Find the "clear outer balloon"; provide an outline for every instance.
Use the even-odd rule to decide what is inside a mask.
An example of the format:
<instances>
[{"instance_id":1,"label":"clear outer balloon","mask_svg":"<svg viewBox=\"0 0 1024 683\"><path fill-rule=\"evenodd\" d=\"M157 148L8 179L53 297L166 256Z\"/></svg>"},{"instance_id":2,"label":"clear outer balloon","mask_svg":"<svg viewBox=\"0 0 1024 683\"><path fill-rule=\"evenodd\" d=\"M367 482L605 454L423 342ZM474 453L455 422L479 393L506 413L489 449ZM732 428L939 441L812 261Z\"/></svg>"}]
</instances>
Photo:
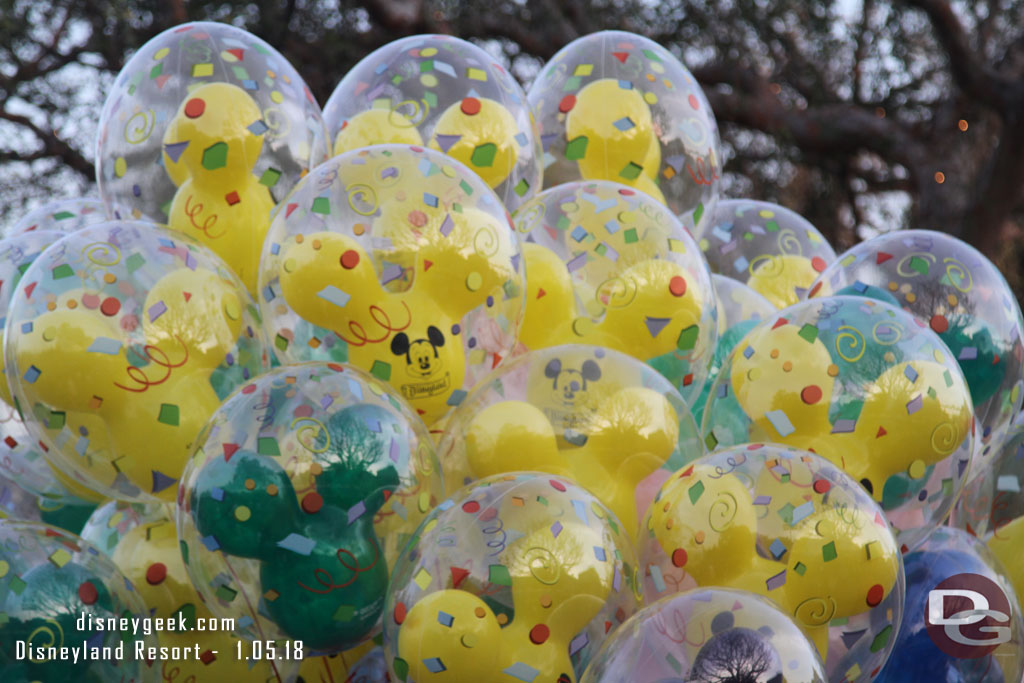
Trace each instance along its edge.
<instances>
[{"instance_id":1,"label":"clear outer balloon","mask_svg":"<svg viewBox=\"0 0 1024 683\"><path fill-rule=\"evenodd\" d=\"M693 76L677 58L655 42L636 34L619 31L603 31L578 38L558 52L542 69L528 92L528 99L538 123L545 154L545 188L576 180L609 180L627 184L666 204L688 230L695 231L713 208L720 192L721 151L717 124L706 97Z\"/></svg>"},{"instance_id":2,"label":"clear outer balloon","mask_svg":"<svg viewBox=\"0 0 1024 683\"><path fill-rule=\"evenodd\" d=\"M209 608L218 616L235 618L238 631L247 638L302 640L308 654L337 652L354 647L378 633L388 579L400 552L426 513L443 498L444 488L432 442L425 426L393 389L351 366L311 363L278 368L242 388L224 403L199 438L180 490L177 518L187 570Z\"/></svg>"},{"instance_id":3,"label":"clear outer balloon","mask_svg":"<svg viewBox=\"0 0 1024 683\"><path fill-rule=\"evenodd\" d=\"M829 681L868 681L890 653L902 613L904 587L899 548L879 507L856 482L829 462L813 454L774 444L741 445L709 454L683 469L663 486L644 520L645 533L638 546L647 602L689 588L717 586L747 590L771 599L808 635L826 664Z\"/></svg>"},{"instance_id":4,"label":"clear outer balloon","mask_svg":"<svg viewBox=\"0 0 1024 683\"><path fill-rule=\"evenodd\" d=\"M164 505L133 503L122 501L110 500L97 507L85 523L79 535L85 540L108 555L112 555L120 542L129 532L140 526L166 518L168 509Z\"/></svg>"},{"instance_id":5,"label":"clear outer balloon","mask_svg":"<svg viewBox=\"0 0 1024 683\"><path fill-rule=\"evenodd\" d=\"M465 487L439 506L424 522L396 565L384 615L384 645L392 679L409 683L518 680L576 681L607 636L638 609L641 598L635 552L629 536L611 512L586 490L562 478L540 473L518 473L489 477Z\"/></svg>"},{"instance_id":6,"label":"clear outer balloon","mask_svg":"<svg viewBox=\"0 0 1024 683\"><path fill-rule=\"evenodd\" d=\"M723 274L749 286L781 309L804 298L815 279L836 257L832 248L818 230L800 215L778 204L747 199L720 200L704 231L698 234L700 246L713 272Z\"/></svg>"},{"instance_id":7,"label":"clear outer balloon","mask_svg":"<svg viewBox=\"0 0 1024 683\"><path fill-rule=\"evenodd\" d=\"M952 516L953 524L984 540L1002 563L1019 597L1024 595L1024 498L1021 494L1021 487L1024 483L1024 421L1019 413L1001 452L985 464L984 470L968 482Z\"/></svg>"},{"instance_id":8,"label":"clear outer balloon","mask_svg":"<svg viewBox=\"0 0 1024 683\"><path fill-rule=\"evenodd\" d=\"M648 196L620 184L604 181L571 182L548 189L522 206L514 217L527 269L526 311L519 339L530 350L570 343L594 344L624 352L649 363L665 375L687 400L693 400L703 384L717 336L714 321L714 298L708 268L690 234L666 208Z\"/></svg>"},{"instance_id":9,"label":"clear outer balloon","mask_svg":"<svg viewBox=\"0 0 1024 683\"><path fill-rule=\"evenodd\" d=\"M1024 637L1024 623L1014 590L1011 586L1004 569L981 541L962 530L940 527L915 551L903 556L907 590L904 617L890 658L875 681L882 683L1018 683L1024 673L1021 642ZM983 594L989 602L988 609L1003 612L1009 619L1000 619L990 615L950 629L962 637L983 641L995 639L995 628L1007 628L1010 641L990 647L958 646L945 634L943 626L929 626L926 616L929 609L929 593L937 588L974 590ZM961 610L978 609L969 597L944 597L942 614L948 617ZM940 649L932 637L938 637L946 649ZM951 583L942 584L952 577L963 574Z\"/></svg>"},{"instance_id":10,"label":"clear outer balloon","mask_svg":"<svg viewBox=\"0 0 1024 683\"><path fill-rule=\"evenodd\" d=\"M1022 339L1024 320L1014 294L997 268L977 250L952 236L932 231L897 231L868 240L842 254L820 277L811 290L811 296L822 296L837 292L873 297L904 308L929 325L951 349L969 384L980 428L980 444L974 472L981 473L994 453L998 452L1013 418L1021 409L1024 398L1024 343Z\"/></svg>"},{"instance_id":11,"label":"clear outer balloon","mask_svg":"<svg viewBox=\"0 0 1024 683\"><path fill-rule=\"evenodd\" d=\"M79 504L99 502L103 497L61 472L55 471L43 456L45 445L41 445L29 432L14 404L6 376L0 376L0 473L30 493L49 501L48 506L61 503ZM12 300L19 287L22 275L43 250L64 236L60 232L36 230L31 232L20 233L0 241L0 321L6 321Z\"/></svg>"},{"instance_id":12,"label":"clear outer balloon","mask_svg":"<svg viewBox=\"0 0 1024 683\"><path fill-rule=\"evenodd\" d=\"M96 173L100 194L110 209L119 202L202 242L223 257L252 291L255 287L260 251L272 208L308 170L327 158L326 131L319 107L300 75L274 48L252 34L224 23L194 22L169 29L145 43L125 65L108 94L100 119L96 156Z\"/></svg>"},{"instance_id":13,"label":"clear outer balloon","mask_svg":"<svg viewBox=\"0 0 1024 683\"><path fill-rule=\"evenodd\" d=\"M483 477L514 471L541 471L571 479L589 491L614 512L630 537L635 537L639 521L658 488L678 468L703 454L699 431L682 397L663 377L644 364L624 354L597 346L565 345L530 352L507 363L469 395L451 416L438 449L450 492Z\"/></svg>"},{"instance_id":14,"label":"clear outer balloon","mask_svg":"<svg viewBox=\"0 0 1024 683\"><path fill-rule=\"evenodd\" d=\"M972 400L962 372L939 337L909 314L887 304L858 297L844 296L803 302L771 316L750 331L727 358L711 390L701 427L709 450L752 441L774 441L820 454L849 473L885 510L901 544L913 549L929 532L946 519L963 486L974 445Z\"/></svg>"},{"instance_id":15,"label":"clear outer balloon","mask_svg":"<svg viewBox=\"0 0 1024 683\"><path fill-rule=\"evenodd\" d=\"M50 524L74 533L78 533L95 508L95 504L71 498L66 502L56 501L39 497L29 492L0 472L0 519L10 519L29 522L40 522Z\"/></svg>"},{"instance_id":16,"label":"clear outer balloon","mask_svg":"<svg viewBox=\"0 0 1024 683\"><path fill-rule=\"evenodd\" d=\"M264 246L259 299L266 327L283 361L345 360L392 384L431 426L464 398L465 392L513 351L523 309L525 288L521 252L506 211L492 191L466 167L438 152L390 144L346 153L313 170L279 208Z\"/></svg>"},{"instance_id":17,"label":"clear outer balloon","mask_svg":"<svg viewBox=\"0 0 1024 683\"><path fill-rule=\"evenodd\" d=\"M70 233L91 225L113 219L134 220L148 220L140 211L117 203L112 203L109 212L102 200L93 198L70 198L51 201L27 213L3 232L4 236L9 237L32 231L53 231L61 233Z\"/></svg>"},{"instance_id":18,"label":"clear outer balloon","mask_svg":"<svg viewBox=\"0 0 1024 683\"><path fill-rule=\"evenodd\" d=\"M6 377L31 435L46 445L44 455L54 466L114 499L173 501L179 477L202 425L234 387L269 368L270 358L256 307L238 279L214 253L174 232L147 223L116 221L89 227L64 237L39 256L23 274L8 315L4 343Z\"/></svg>"},{"instance_id":19,"label":"clear outer balloon","mask_svg":"<svg viewBox=\"0 0 1024 683\"><path fill-rule=\"evenodd\" d=\"M453 157L477 173L511 211L541 189L542 153L538 132L523 91L515 79L484 50L466 41L449 35L415 35L391 42L366 56L345 75L326 103L324 115L335 155L376 144L403 144L425 146Z\"/></svg>"},{"instance_id":20,"label":"clear outer balloon","mask_svg":"<svg viewBox=\"0 0 1024 683\"><path fill-rule=\"evenodd\" d=\"M263 682L295 680L301 657L292 657L294 650L280 643L280 658L252 658L252 648L248 642L240 642L228 625L213 615L193 586L183 562L175 524L166 514L169 510L167 506L151 505L141 511L125 510L125 504L112 502L100 508L98 515L86 525L115 543L109 550L114 564L134 586L152 618L165 620L171 626L155 632L159 647L188 649L199 656L158 658L152 664L158 680L198 683L228 681L259 681ZM109 528L112 521L116 534L103 533L102 527Z\"/></svg>"},{"instance_id":21,"label":"clear outer balloon","mask_svg":"<svg viewBox=\"0 0 1024 683\"><path fill-rule=\"evenodd\" d=\"M141 619L149 615L134 588L107 557L73 534L49 525L0 519L0 611L5 617L0 623L0 667L5 681L81 681L85 683L105 683L109 681L132 683L151 680L152 673L146 663L135 657L136 642L145 647L155 646L156 637L96 628L96 619ZM78 660L74 661L71 649L67 653L68 659L61 659L59 649L54 657L35 648L77 648ZM18 659L16 641L22 641L33 650ZM75 624L81 617L86 628L80 631ZM87 647L89 660L84 658Z\"/></svg>"},{"instance_id":22,"label":"clear outer balloon","mask_svg":"<svg viewBox=\"0 0 1024 683\"><path fill-rule=\"evenodd\" d=\"M661 599L638 612L610 636L581 678L581 683L670 683L674 682L715 683L730 681L749 683L823 683L827 680L824 667L814 646L797 626L770 601L745 591L712 588L694 590Z\"/></svg>"},{"instance_id":23,"label":"clear outer balloon","mask_svg":"<svg viewBox=\"0 0 1024 683\"><path fill-rule=\"evenodd\" d=\"M712 274L712 282L715 295L718 335L707 379L701 388L698 398L692 402L694 418L698 425L702 423L703 415L711 387L716 379L723 364L743 337L763 319L769 317L777 310L774 305L757 292L736 280L717 274Z\"/></svg>"},{"instance_id":24,"label":"clear outer balloon","mask_svg":"<svg viewBox=\"0 0 1024 683\"><path fill-rule=\"evenodd\" d=\"M988 458L979 472L975 472L965 486L952 515L952 524L985 540L994 534L999 535L999 530L1016 518L1024 516L1024 498L1021 494L1024 483L1024 413L1019 413L998 453Z\"/></svg>"}]
</instances>

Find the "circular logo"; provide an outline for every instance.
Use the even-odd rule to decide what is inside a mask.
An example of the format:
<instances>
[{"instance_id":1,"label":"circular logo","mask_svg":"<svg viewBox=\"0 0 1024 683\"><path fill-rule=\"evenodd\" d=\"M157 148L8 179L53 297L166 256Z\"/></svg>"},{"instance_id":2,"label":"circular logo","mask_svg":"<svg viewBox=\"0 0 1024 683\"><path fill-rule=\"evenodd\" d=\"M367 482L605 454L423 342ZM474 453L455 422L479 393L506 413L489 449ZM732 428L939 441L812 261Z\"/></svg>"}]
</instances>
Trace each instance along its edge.
<instances>
[{"instance_id":1,"label":"circular logo","mask_svg":"<svg viewBox=\"0 0 1024 683\"><path fill-rule=\"evenodd\" d=\"M1011 636L1010 623L1012 613L1009 599L999 585L987 577L972 573L962 573L947 578L930 591L925 606L925 619L926 629L933 643L943 652L951 657L969 659L978 658L988 655L1001 644L1009 641Z\"/></svg>"}]
</instances>

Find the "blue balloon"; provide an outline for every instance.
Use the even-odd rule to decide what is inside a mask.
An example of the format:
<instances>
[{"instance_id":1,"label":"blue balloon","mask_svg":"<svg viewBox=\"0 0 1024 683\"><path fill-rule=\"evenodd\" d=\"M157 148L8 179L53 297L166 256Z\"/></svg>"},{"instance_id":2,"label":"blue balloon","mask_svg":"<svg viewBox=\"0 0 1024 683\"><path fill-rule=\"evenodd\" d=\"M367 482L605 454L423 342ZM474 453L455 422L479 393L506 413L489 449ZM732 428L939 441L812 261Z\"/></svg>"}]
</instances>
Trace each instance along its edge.
<instances>
[{"instance_id":1,"label":"blue balloon","mask_svg":"<svg viewBox=\"0 0 1024 683\"><path fill-rule=\"evenodd\" d=\"M1004 674L997 658L991 654L975 659L952 658L937 647L926 630L925 617L928 593L942 581L957 574L972 573L994 578L993 569L978 555L973 552L948 548L929 550L927 540L922 549L903 556L906 581L906 599L902 623L891 656L876 679L876 683L1004 683ZM944 536L968 535L961 531L941 528L935 533ZM956 539L954 544L970 546Z\"/></svg>"}]
</instances>

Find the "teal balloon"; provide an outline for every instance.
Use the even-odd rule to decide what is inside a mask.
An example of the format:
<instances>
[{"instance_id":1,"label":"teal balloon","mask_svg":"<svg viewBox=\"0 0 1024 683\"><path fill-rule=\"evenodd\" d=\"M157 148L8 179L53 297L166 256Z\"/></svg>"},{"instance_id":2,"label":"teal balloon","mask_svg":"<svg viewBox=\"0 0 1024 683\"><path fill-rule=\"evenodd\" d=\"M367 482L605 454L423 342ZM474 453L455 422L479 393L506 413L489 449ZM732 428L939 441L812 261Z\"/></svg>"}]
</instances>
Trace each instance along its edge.
<instances>
[{"instance_id":1,"label":"teal balloon","mask_svg":"<svg viewBox=\"0 0 1024 683\"><path fill-rule=\"evenodd\" d=\"M44 501L39 501L40 517L43 522L66 530L79 535L89 518L96 509L97 505L89 503L77 504L50 504Z\"/></svg>"},{"instance_id":2,"label":"teal balloon","mask_svg":"<svg viewBox=\"0 0 1024 683\"><path fill-rule=\"evenodd\" d=\"M1012 348L999 348L993 340L991 330L975 317L966 315L948 317L948 328L940 336L958 361L969 386L973 402L976 406L984 403L994 396L999 390L1012 359Z\"/></svg>"},{"instance_id":3,"label":"teal balloon","mask_svg":"<svg viewBox=\"0 0 1024 683\"><path fill-rule=\"evenodd\" d=\"M373 525L374 516L400 484L398 465L409 456L410 446L400 436L393 414L374 404L353 404L333 414L313 443L322 472L315 477L315 492L305 494L300 502L287 474L275 459L240 450L228 458L212 458L199 474L190 500L193 519L205 542L227 554L260 560L261 607L291 639L302 640L309 649L328 652L347 649L360 643L380 619L390 573ZM283 388L272 393L267 410L273 410L275 392L287 391ZM236 513L241 507L248 511L240 518Z\"/></svg>"},{"instance_id":4,"label":"teal balloon","mask_svg":"<svg viewBox=\"0 0 1024 683\"><path fill-rule=\"evenodd\" d=\"M93 661L51 660L32 662L28 658L17 660L15 646L16 641L27 641L36 646L50 645L50 632L56 637L55 646L80 647L87 644L91 647L116 647L120 639L106 631L78 631L76 622L80 614L101 618L121 616L115 612L111 595L102 578L78 564L69 563L60 568L48 563L33 568L19 577L24 586L17 593L10 583L4 586L4 594L0 596L0 609L5 613L0 625L0 680L13 683L23 681L85 681L91 683L105 683L91 665ZM95 590L95 602L89 605L83 603L78 591L86 582ZM125 646L125 659L131 654L130 643Z\"/></svg>"}]
</instances>

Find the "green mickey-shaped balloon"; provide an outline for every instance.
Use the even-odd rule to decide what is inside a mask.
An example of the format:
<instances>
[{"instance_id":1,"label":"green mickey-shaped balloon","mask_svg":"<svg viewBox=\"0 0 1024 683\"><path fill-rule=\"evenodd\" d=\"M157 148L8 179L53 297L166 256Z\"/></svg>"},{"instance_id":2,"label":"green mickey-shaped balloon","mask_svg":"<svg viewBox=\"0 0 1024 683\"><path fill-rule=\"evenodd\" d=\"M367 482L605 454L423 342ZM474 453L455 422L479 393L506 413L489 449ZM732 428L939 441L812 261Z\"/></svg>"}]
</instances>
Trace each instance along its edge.
<instances>
[{"instance_id":1,"label":"green mickey-shaped balloon","mask_svg":"<svg viewBox=\"0 0 1024 683\"><path fill-rule=\"evenodd\" d=\"M260 560L261 608L287 635L314 650L335 651L357 646L374 628L382 611L389 574L380 539L374 529L374 516L400 484L399 473L389 455L396 450L408 452L408 443L394 444L393 415L379 406L363 403L348 406L331 416L319 438L320 451L314 463L315 491L304 495L300 504L289 476L276 459L241 450L227 458L212 458L200 472L191 497L191 514L199 532L226 554Z\"/></svg>"}]
</instances>

